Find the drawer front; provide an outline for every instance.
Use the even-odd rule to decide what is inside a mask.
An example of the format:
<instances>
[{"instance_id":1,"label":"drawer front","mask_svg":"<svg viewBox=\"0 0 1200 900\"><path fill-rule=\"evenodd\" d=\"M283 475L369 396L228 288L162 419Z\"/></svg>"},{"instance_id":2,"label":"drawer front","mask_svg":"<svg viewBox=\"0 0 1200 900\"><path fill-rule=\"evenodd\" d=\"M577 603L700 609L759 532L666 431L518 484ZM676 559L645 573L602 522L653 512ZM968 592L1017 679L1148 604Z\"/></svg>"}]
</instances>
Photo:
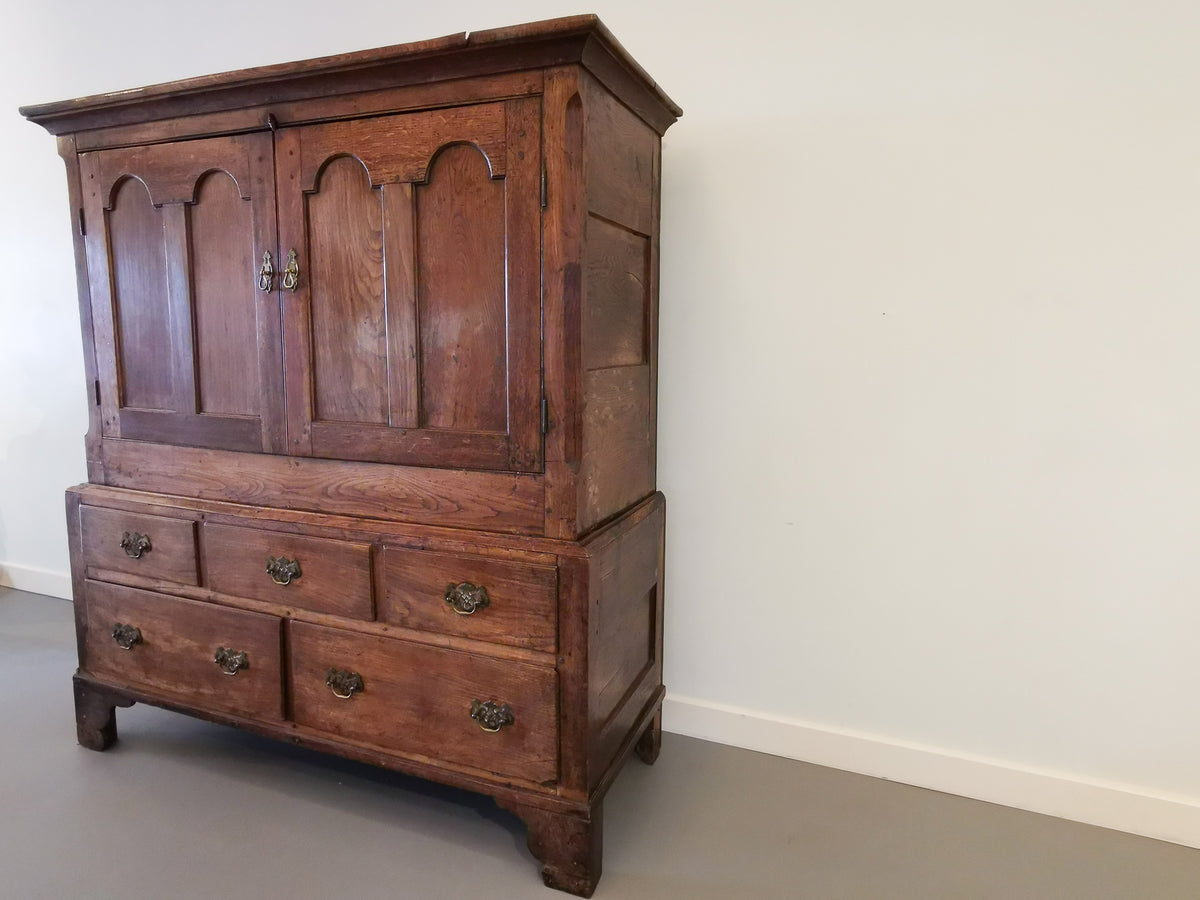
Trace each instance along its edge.
<instances>
[{"instance_id":1,"label":"drawer front","mask_svg":"<svg viewBox=\"0 0 1200 900\"><path fill-rule=\"evenodd\" d=\"M449 554L389 547L384 549L379 614L381 619L400 626L455 635L550 652L556 650L556 611L557 569L479 556Z\"/></svg>"},{"instance_id":2,"label":"drawer front","mask_svg":"<svg viewBox=\"0 0 1200 900\"><path fill-rule=\"evenodd\" d=\"M351 633L295 621L288 623L292 717L297 723L347 738L482 770L548 784L557 778L557 716L555 670L381 637ZM514 721L495 732L485 732L471 715L475 702L510 706ZM333 684L350 697L340 699L327 683L331 669L361 677L361 691L348 691L348 678Z\"/></svg>"},{"instance_id":3,"label":"drawer front","mask_svg":"<svg viewBox=\"0 0 1200 900\"><path fill-rule=\"evenodd\" d=\"M361 619L373 619L370 576L370 545L325 539L246 527L206 524L202 530L206 584L217 592L279 604L284 606ZM275 560L273 571L267 571L271 560Z\"/></svg>"},{"instance_id":4,"label":"drawer front","mask_svg":"<svg viewBox=\"0 0 1200 900\"><path fill-rule=\"evenodd\" d=\"M282 719L280 621L275 617L217 606L129 588L89 581L87 587L86 670L103 679L174 697L197 707L230 713L249 718ZM214 660L220 648L226 649L223 666ZM238 653L245 653L244 666L239 665ZM119 625L126 627L113 636ZM130 647L125 650L117 637Z\"/></svg>"},{"instance_id":5,"label":"drawer front","mask_svg":"<svg viewBox=\"0 0 1200 900\"><path fill-rule=\"evenodd\" d=\"M86 567L121 572L193 585L198 584L195 533L195 522L159 516L138 514L97 507L81 506L80 517L83 556Z\"/></svg>"}]
</instances>

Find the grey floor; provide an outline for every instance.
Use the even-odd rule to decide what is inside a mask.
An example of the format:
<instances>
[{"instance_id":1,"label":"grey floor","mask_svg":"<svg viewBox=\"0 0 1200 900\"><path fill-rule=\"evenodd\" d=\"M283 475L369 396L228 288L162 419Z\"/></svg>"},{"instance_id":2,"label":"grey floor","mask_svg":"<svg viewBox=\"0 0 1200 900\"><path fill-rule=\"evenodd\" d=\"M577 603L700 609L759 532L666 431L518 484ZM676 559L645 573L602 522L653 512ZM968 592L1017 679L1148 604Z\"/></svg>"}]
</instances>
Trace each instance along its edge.
<instances>
[{"instance_id":1,"label":"grey floor","mask_svg":"<svg viewBox=\"0 0 1200 900\"><path fill-rule=\"evenodd\" d=\"M76 746L70 688L74 644L69 603L0 588L0 898L183 900L187 898L547 898L565 896L543 888L519 822L484 798L316 754L141 705L117 712L121 741L102 755ZM631 760L606 800L604 874L595 895L600 900L790 898L897 900L1064 898L1200 898L1200 851L669 734L656 767Z\"/></svg>"}]
</instances>

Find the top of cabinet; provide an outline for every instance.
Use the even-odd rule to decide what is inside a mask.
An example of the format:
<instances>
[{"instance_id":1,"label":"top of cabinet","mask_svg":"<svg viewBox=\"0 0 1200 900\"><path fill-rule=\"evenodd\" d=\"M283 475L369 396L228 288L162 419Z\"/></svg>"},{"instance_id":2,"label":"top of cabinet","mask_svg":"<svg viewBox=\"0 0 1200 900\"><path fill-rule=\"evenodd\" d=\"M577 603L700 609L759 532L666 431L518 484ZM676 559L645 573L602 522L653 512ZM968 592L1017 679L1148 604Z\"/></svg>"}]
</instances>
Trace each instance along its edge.
<instances>
[{"instance_id":1,"label":"top of cabinet","mask_svg":"<svg viewBox=\"0 0 1200 900\"><path fill-rule=\"evenodd\" d=\"M620 44L597 16L589 14L462 34L303 61L258 67L74 99L20 107L21 114L56 135L124 125L133 125L201 113L211 113L474 76L484 76L570 64L581 64L661 134L683 113Z\"/></svg>"}]
</instances>

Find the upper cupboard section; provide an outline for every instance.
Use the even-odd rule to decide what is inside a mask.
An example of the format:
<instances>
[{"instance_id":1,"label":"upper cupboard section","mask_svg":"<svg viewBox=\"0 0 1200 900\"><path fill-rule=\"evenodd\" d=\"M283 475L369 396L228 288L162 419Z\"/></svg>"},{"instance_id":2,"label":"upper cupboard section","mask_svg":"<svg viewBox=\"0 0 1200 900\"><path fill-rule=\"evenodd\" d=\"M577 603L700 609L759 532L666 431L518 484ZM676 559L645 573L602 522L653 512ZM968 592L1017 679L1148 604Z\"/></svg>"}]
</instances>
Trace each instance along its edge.
<instances>
[{"instance_id":1,"label":"upper cupboard section","mask_svg":"<svg viewBox=\"0 0 1200 900\"><path fill-rule=\"evenodd\" d=\"M104 436L198 446L409 464L520 471L542 469L540 224L541 130L539 99L525 99L280 129L275 132L82 154L88 257L100 358Z\"/></svg>"}]
</instances>

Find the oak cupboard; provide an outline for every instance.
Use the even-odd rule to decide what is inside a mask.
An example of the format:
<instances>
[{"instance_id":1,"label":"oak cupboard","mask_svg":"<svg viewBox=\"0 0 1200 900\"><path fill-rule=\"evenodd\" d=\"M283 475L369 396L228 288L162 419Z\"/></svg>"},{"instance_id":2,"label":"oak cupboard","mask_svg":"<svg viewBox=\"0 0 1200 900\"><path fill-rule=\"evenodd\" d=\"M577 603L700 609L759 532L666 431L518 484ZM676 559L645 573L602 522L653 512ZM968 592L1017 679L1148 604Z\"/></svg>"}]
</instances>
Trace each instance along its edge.
<instances>
[{"instance_id":1,"label":"oak cupboard","mask_svg":"<svg viewBox=\"0 0 1200 900\"><path fill-rule=\"evenodd\" d=\"M681 113L594 16L578 16L23 108L23 114L56 135L68 174L91 416L86 442L89 482L66 493L80 661L74 681L79 742L100 751L116 740L115 708L142 701L485 793L524 820L546 884L587 897L600 877L602 799L628 754L654 762L661 739L664 500L655 487L660 137Z\"/></svg>"}]
</instances>

